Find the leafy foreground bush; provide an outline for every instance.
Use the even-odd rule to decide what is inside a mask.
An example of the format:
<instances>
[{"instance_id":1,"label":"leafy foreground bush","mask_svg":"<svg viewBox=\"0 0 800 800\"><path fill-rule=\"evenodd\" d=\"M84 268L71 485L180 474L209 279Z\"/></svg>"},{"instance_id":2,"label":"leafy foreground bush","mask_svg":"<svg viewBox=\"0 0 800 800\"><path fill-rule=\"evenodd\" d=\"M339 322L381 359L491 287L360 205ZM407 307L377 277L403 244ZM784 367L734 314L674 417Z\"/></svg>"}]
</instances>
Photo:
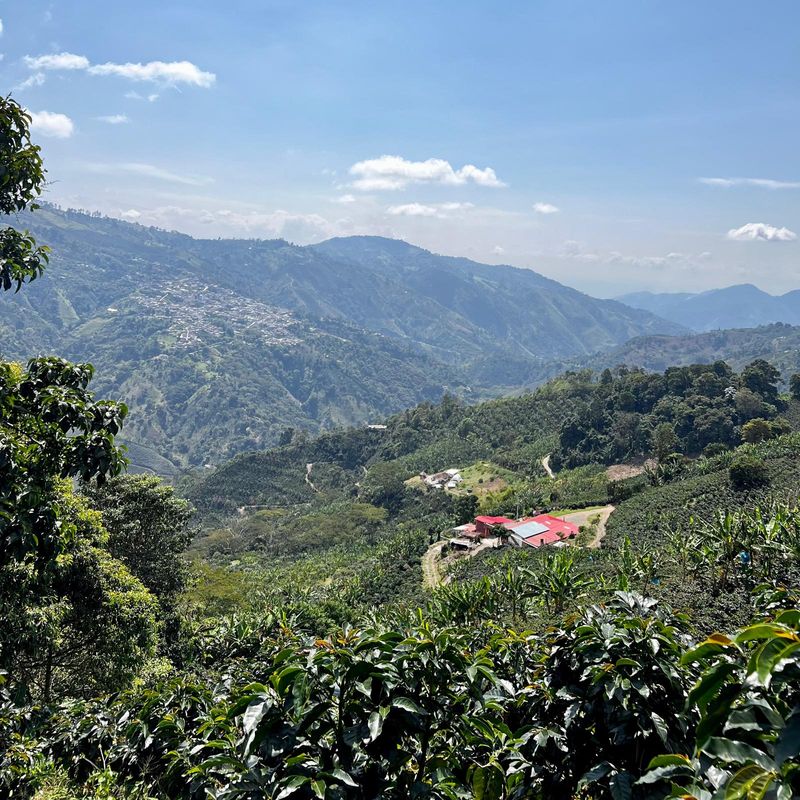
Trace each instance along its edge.
<instances>
[{"instance_id":1,"label":"leafy foreground bush","mask_svg":"<svg viewBox=\"0 0 800 800\"><path fill-rule=\"evenodd\" d=\"M658 757L651 762L651 770L639 781L640 785L668 785L670 789L661 797L736 800L740 798L786 800L800 796L800 637L800 609L791 609L779 613L772 622L758 623L741 630L732 638L717 633L683 656L682 664L696 664L702 667L701 680L692 688L687 707L699 716L692 757L677 754Z\"/></svg>"},{"instance_id":2,"label":"leafy foreground bush","mask_svg":"<svg viewBox=\"0 0 800 800\"><path fill-rule=\"evenodd\" d=\"M393 629L343 630L328 639L303 640L278 619L267 619L260 635L235 648L216 685L185 677L155 689L142 689L94 701L70 702L53 709L15 707L7 696L0 707L0 788L4 796L29 797L38 789L36 775L67 773L78 787L99 774L115 776L115 792L95 796L124 797L128 789L159 798L470 798L593 798L732 797L795 797L800 790L797 745L800 715L800 612L790 610L728 638L718 634L691 650L683 621L638 595L619 593L607 607L593 606L568 624L542 637L487 627L434 629L421 615Z\"/></svg>"}]
</instances>

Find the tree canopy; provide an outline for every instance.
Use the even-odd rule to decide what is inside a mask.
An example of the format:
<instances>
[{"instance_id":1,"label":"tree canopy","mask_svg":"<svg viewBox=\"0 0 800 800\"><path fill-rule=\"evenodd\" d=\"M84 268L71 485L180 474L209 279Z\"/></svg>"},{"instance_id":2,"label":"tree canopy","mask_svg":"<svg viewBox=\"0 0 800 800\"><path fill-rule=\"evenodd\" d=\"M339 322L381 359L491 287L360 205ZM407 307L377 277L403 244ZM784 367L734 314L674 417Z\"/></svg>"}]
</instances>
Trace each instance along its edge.
<instances>
[{"instance_id":1,"label":"tree canopy","mask_svg":"<svg viewBox=\"0 0 800 800\"><path fill-rule=\"evenodd\" d=\"M31 142L29 129L31 118L27 111L10 97L0 98L0 215L10 215L28 209L36 209L35 201L42 191L45 175L39 147ZM4 290L10 290L15 284L17 292L25 282L33 280L42 274L48 261L48 249L37 246L33 237L8 226L0 231L0 286Z\"/></svg>"}]
</instances>

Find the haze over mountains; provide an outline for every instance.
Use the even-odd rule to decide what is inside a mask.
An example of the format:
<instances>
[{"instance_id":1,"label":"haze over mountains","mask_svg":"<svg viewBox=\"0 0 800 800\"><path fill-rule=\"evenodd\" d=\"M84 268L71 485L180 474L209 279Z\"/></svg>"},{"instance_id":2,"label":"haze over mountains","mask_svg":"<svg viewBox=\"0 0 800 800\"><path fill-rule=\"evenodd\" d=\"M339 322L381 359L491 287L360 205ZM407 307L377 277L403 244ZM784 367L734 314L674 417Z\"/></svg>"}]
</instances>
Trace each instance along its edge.
<instances>
[{"instance_id":1,"label":"haze over mountains","mask_svg":"<svg viewBox=\"0 0 800 800\"><path fill-rule=\"evenodd\" d=\"M369 237L333 240L304 248L279 240L203 240L94 215L45 207L18 220L54 250L50 270L26 292L0 300L0 339L4 356L19 359L52 352L96 364L98 393L126 399L132 411L125 430L127 440L151 452L134 449L135 460L164 472L170 469L159 456L177 465L216 463L240 451L273 445L289 427L315 432L336 425L358 424L450 391L473 399L540 382L548 360L576 358L643 334L680 332L679 326L614 301L595 299L528 270L484 265L462 259L441 257L400 241Z\"/></svg>"},{"instance_id":2,"label":"haze over mountains","mask_svg":"<svg viewBox=\"0 0 800 800\"><path fill-rule=\"evenodd\" d=\"M800 290L794 290L779 296L771 295L750 284L742 284L695 294L689 293L659 293L641 292L624 295L616 299L630 306L647 311L694 331L709 331L717 329L751 327L779 322L800 325Z\"/></svg>"}]
</instances>

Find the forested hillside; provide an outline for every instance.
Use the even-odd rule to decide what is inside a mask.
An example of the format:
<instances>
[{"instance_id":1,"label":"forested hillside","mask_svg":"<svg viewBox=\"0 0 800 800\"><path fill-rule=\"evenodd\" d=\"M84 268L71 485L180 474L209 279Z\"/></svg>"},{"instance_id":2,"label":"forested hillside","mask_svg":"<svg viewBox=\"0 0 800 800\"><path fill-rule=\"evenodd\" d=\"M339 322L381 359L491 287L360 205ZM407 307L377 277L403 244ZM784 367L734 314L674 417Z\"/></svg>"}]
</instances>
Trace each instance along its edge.
<instances>
[{"instance_id":1,"label":"forested hillside","mask_svg":"<svg viewBox=\"0 0 800 800\"><path fill-rule=\"evenodd\" d=\"M0 304L0 346L4 357L18 359L49 352L95 363L102 392L126 399L132 411L125 433L137 466L166 474L183 465L217 464L239 451L274 445L289 427L310 431L365 422L449 391L468 397L486 396L541 381L545 358L572 356L619 343L644 332L675 332L676 326L613 302L596 300L526 270L493 267L437 256L402 242L380 239L338 240L312 247L298 247L283 241L202 240L93 215L45 207L18 219L54 250L50 271L25 293L3 298Z\"/></svg>"},{"instance_id":2,"label":"forested hillside","mask_svg":"<svg viewBox=\"0 0 800 800\"><path fill-rule=\"evenodd\" d=\"M360 483L364 472L374 468L388 482L392 474L403 480L422 470L430 472L466 465L484 459L527 476L542 474L541 458L551 453L554 467L617 463L676 454L696 456L706 448L730 449L745 440L758 440L779 435L794 425L795 405L779 398L779 373L769 363L756 359L738 375L725 362L670 368L661 374L623 368L598 374L587 370L565 373L532 392L470 406L450 396L442 404L423 404L386 420L386 429L339 430L312 440L304 437L275 450L243 454L209 474L186 484L197 507L215 512L230 512L243 505L280 505L304 502L314 497L314 489L304 480L306 464L313 462L316 488L348 492Z\"/></svg>"},{"instance_id":3,"label":"forested hillside","mask_svg":"<svg viewBox=\"0 0 800 800\"><path fill-rule=\"evenodd\" d=\"M781 323L749 328L736 328L699 333L670 336L661 335L637 337L620 346L597 355L581 363L599 369L621 365L636 366L652 371L663 371L668 367L713 362L723 360L738 370L756 359L766 360L778 368L785 377L800 371L800 327Z\"/></svg>"}]
</instances>

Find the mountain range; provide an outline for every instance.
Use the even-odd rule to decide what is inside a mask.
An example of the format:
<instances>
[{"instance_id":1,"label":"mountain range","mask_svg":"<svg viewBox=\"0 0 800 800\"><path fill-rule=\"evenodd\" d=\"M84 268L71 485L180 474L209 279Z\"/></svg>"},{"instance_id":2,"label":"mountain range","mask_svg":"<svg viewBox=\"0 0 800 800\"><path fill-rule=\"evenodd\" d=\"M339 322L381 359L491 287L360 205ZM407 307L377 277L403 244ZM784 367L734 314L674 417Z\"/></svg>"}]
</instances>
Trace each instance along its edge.
<instances>
[{"instance_id":1,"label":"mountain range","mask_svg":"<svg viewBox=\"0 0 800 800\"><path fill-rule=\"evenodd\" d=\"M337 238L303 248L281 240L204 240L87 213L45 207L14 220L52 248L51 268L22 294L0 296L0 355L18 360L52 352L96 365L95 389L99 395L123 399L131 408L124 435L134 467L169 475L184 467L219 464L239 452L267 448L278 442L340 426L361 425L449 392L471 402L534 387L567 368L614 366L623 363L662 371L667 365L727 359L737 368L756 358L768 358L788 375L800 368L800 329L783 324L742 329L772 316L784 323L800 319L800 290L776 298L748 285L694 295L629 294L618 301L596 299L529 270L438 255L402 241L377 237ZM701 326L726 325L737 329L692 333Z\"/></svg>"},{"instance_id":2,"label":"mountain range","mask_svg":"<svg viewBox=\"0 0 800 800\"><path fill-rule=\"evenodd\" d=\"M215 464L241 451L266 447L292 434L288 427L314 433L333 426L359 424L449 392L474 400L538 383L553 371L552 360L572 360L646 334L682 333L679 325L615 301L596 299L528 270L439 256L401 241L374 237L343 238L303 247L280 240L204 240L92 214L46 206L11 221L53 249L50 267L25 293L0 297L0 349L4 357L18 359L53 353L94 363L97 370L94 386L100 395L123 398L132 409L124 433L136 465L166 474L181 466Z\"/></svg>"},{"instance_id":3,"label":"mountain range","mask_svg":"<svg viewBox=\"0 0 800 800\"><path fill-rule=\"evenodd\" d=\"M689 293L659 293L641 292L624 295L616 299L628 306L650 312L693 331L709 331L717 329L752 327L780 322L796 325L800 323L800 290L794 290L779 296L772 295L751 284L742 284L695 294Z\"/></svg>"}]
</instances>

